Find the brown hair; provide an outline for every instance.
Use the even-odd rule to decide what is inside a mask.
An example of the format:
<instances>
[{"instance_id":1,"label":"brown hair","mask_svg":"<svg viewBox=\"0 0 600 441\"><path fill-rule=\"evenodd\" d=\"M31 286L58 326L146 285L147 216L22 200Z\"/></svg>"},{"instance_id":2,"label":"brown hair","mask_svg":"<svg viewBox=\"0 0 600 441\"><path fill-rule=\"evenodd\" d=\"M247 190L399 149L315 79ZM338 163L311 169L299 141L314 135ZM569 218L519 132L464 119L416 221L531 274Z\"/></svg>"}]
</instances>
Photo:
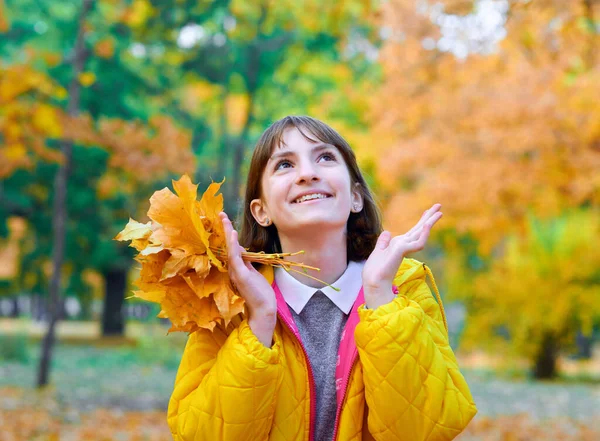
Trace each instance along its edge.
<instances>
[{"instance_id":1,"label":"brown hair","mask_svg":"<svg viewBox=\"0 0 600 441\"><path fill-rule=\"evenodd\" d=\"M356 158L350 146L334 129L317 119L307 116L287 116L275 122L262 134L255 147L250 164L245 192L239 243L250 251L270 253L282 252L276 228L274 224L264 227L257 223L250 210L250 202L254 199L262 198L261 180L266 165L275 147L281 145L284 131L291 127L296 127L307 140L314 141L302 130L306 130L320 141L335 146L342 155L349 170L352 187L356 183L360 183L360 191L363 197L363 209L358 213L351 212L347 224L347 261L360 261L368 258L375 246L378 237L382 231L381 213L357 164Z\"/></svg>"}]
</instances>

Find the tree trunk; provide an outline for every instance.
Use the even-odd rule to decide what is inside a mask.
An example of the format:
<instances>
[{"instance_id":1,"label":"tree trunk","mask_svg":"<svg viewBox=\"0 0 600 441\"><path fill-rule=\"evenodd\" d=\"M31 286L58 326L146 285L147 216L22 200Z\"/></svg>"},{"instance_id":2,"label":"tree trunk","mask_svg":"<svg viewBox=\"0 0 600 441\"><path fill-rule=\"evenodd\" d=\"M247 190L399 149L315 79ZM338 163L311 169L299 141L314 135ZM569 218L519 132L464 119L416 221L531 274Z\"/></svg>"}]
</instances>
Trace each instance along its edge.
<instances>
[{"instance_id":1,"label":"tree trunk","mask_svg":"<svg viewBox=\"0 0 600 441\"><path fill-rule=\"evenodd\" d=\"M102 320L102 336L120 336L124 335L125 325L125 320L123 307L125 294L127 274L127 269L117 269L104 271L105 285L105 293L104 306Z\"/></svg>"},{"instance_id":2,"label":"tree trunk","mask_svg":"<svg viewBox=\"0 0 600 441\"><path fill-rule=\"evenodd\" d=\"M221 92L220 101L221 106L219 119L220 129L220 149L217 161L218 161L217 168L217 175L215 176L215 180L221 181L227 172L227 162L228 136L227 113L227 100L228 90L227 92L228 85L224 84Z\"/></svg>"},{"instance_id":3,"label":"tree trunk","mask_svg":"<svg viewBox=\"0 0 600 441\"><path fill-rule=\"evenodd\" d=\"M267 3L261 5L261 12L257 22L257 36L249 51L247 65L245 71L245 78L248 97L249 102L246 120L239 136L234 145L232 171L232 181L227 195L231 202L236 208L230 213L237 219L241 219L242 203L239 194L242 184L242 168L247 144L251 127L254 121L255 115L256 96L259 86L259 78L262 73L262 65L261 58L263 38L265 34L264 26L268 15Z\"/></svg>"},{"instance_id":4,"label":"tree trunk","mask_svg":"<svg viewBox=\"0 0 600 441\"><path fill-rule=\"evenodd\" d=\"M49 383L49 371L55 338L55 329L60 315L61 281L61 271L64 260L67 210L66 205L68 176L70 172L72 157L72 142L66 141L61 144L64 161L58 170L54 181L53 230L52 275L49 290L49 315L47 331L42 341L41 356L38 370L37 387L43 387ZM86 56L84 36L85 32L84 25L85 20L93 4L93 0L84 0L78 21L78 28L72 64L72 77L69 87L69 99L67 109L69 115L76 116L79 112L81 87L78 78L84 67Z\"/></svg>"},{"instance_id":5,"label":"tree trunk","mask_svg":"<svg viewBox=\"0 0 600 441\"><path fill-rule=\"evenodd\" d=\"M551 379L557 376L557 372L556 364L558 355L558 346L555 337L551 334L547 333L544 336L537 356L535 362L533 374L535 379Z\"/></svg>"},{"instance_id":6,"label":"tree trunk","mask_svg":"<svg viewBox=\"0 0 600 441\"><path fill-rule=\"evenodd\" d=\"M243 202L240 197L239 193L242 185L242 168L246 149L246 145L249 135L250 128L254 120L255 89L249 92L249 105L247 118L243 129L235 145L233 155L232 174L233 178L230 186L228 187L229 191L227 199L231 206L229 214L237 219L241 219L243 207Z\"/></svg>"},{"instance_id":7,"label":"tree trunk","mask_svg":"<svg viewBox=\"0 0 600 441\"><path fill-rule=\"evenodd\" d=\"M580 330L576 336L576 344L578 349L577 358L582 359L591 360L592 356L592 348L593 340L591 335L589 336L584 335Z\"/></svg>"}]
</instances>

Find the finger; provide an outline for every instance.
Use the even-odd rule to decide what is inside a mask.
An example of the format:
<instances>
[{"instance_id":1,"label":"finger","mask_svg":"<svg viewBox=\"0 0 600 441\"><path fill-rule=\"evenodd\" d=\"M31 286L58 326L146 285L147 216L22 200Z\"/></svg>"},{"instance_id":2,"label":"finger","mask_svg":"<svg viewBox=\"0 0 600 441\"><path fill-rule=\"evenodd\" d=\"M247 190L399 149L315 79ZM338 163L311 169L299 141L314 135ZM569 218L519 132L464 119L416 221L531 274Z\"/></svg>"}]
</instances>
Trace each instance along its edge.
<instances>
[{"instance_id":1,"label":"finger","mask_svg":"<svg viewBox=\"0 0 600 441\"><path fill-rule=\"evenodd\" d=\"M238 240L238 234L236 230L232 229L230 240L231 258L237 263L238 263L242 260L241 257L240 246Z\"/></svg>"},{"instance_id":2,"label":"finger","mask_svg":"<svg viewBox=\"0 0 600 441\"><path fill-rule=\"evenodd\" d=\"M225 236L225 241L227 248L228 257L230 256L231 252L230 241L232 229L232 225L227 216L224 212L219 213L219 215L221 219Z\"/></svg>"},{"instance_id":3,"label":"finger","mask_svg":"<svg viewBox=\"0 0 600 441\"><path fill-rule=\"evenodd\" d=\"M417 239L409 242L405 242L403 249L404 251L404 255L407 255L411 253L417 252L423 249L429 235L428 230L429 230L427 226L424 225L422 235Z\"/></svg>"},{"instance_id":4,"label":"finger","mask_svg":"<svg viewBox=\"0 0 600 441\"><path fill-rule=\"evenodd\" d=\"M419 226L421 226L426 222L433 216L441 209L441 204L437 203L424 212L424 214L417 225L420 223L421 225Z\"/></svg>"},{"instance_id":5,"label":"finger","mask_svg":"<svg viewBox=\"0 0 600 441\"><path fill-rule=\"evenodd\" d=\"M389 231L385 230L379 236L376 244L376 248L382 250L386 249L388 246L390 242L391 238L391 234Z\"/></svg>"},{"instance_id":6,"label":"finger","mask_svg":"<svg viewBox=\"0 0 600 441\"><path fill-rule=\"evenodd\" d=\"M226 239L228 251L228 257L229 263L235 268L239 267L239 263L238 259L241 260L240 248L241 248L237 239L237 232L234 230L231 222L225 213L222 212L223 216L220 215L222 219L225 232L226 232Z\"/></svg>"},{"instance_id":7,"label":"finger","mask_svg":"<svg viewBox=\"0 0 600 441\"><path fill-rule=\"evenodd\" d=\"M225 234L226 243L228 248L228 254L231 254L230 244L231 240L231 234L233 230L233 227L230 220L224 212L221 212L219 215L221 218Z\"/></svg>"},{"instance_id":8,"label":"finger","mask_svg":"<svg viewBox=\"0 0 600 441\"><path fill-rule=\"evenodd\" d=\"M428 211L430 210L426 210L423 214L419 221L404 235L409 237L412 236L417 233L420 233L422 226L426 221L428 218Z\"/></svg>"},{"instance_id":9,"label":"finger","mask_svg":"<svg viewBox=\"0 0 600 441\"><path fill-rule=\"evenodd\" d=\"M416 247L417 246L419 250L424 248L427 241L430 235L431 230L433 226L442 215L442 213L438 213L433 217L431 221L427 222L423 227L421 234L418 239L414 242Z\"/></svg>"},{"instance_id":10,"label":"finger","mask_svg":"<svg viewBox=\"0 0 600 441\"><path fill-rule=\"evenodd\" d=\"M253 273L258 272L251 263L252 262L246 261L244 261L245 266L247 267L249 271Z\"/></svg>"},{"instance_id":11,"label":"finger","mask_svg":"<svg viewBox=\"0 0 600 441\"><path fill-rule=\"evenodd\" d=\"M224 212L220 212L219 215L223 225L226 240L228 240L230 235L231 230L230 225L230 221L228 224L228 217L226 213Z\"/></svg>"},{"instance_id":12,"label":"finger","mask_svg":"<svg viewBox=\"0 0 600 441\"><path fill-rule=\"evenodd\" d=\"M422 225L418 228L414 227L416 228L413 229L408 233L404 235L405 241L411 242L416 240L420 237L422 230L423 226Z\"/></svg>"},{"instance_id":13,"label":"finger","mask_svg":"<svg viewBox=\"0 0 600 441\"><path fill-rule=\"evenodd\" d=\"M437 221L439 221L443 215L443 213L441 212L436 212L425 224L430 226L430 228L434 226Z\"/></svg>"},{"instance_id":14,"label":"finger","mask_svg":"<svg viewBox=\"0 0 600 441\"><path fill-rule=\"evenodd\" d=\"M437 203L431 207L427 210L425 210L421 218L418 222L406 235L412 235L416 233L419 235L421 231L423 225L441 208L441 204Z\"/></svg>"},{"instance_id":15,"label":"finger","mask_svg":"<svg viewBox=\"0 0 600 441\"><path fill-rule=\"evenodd\" d=\"M239 244L239 240L238 243L238 255L242 263L243 263L246 268L248 268L248 266L249 262L245 261L243 258L243 253L246 252L246 249ZM237 237L237 233L236 231L236 235Z\"/></svg>"}]
</instances>

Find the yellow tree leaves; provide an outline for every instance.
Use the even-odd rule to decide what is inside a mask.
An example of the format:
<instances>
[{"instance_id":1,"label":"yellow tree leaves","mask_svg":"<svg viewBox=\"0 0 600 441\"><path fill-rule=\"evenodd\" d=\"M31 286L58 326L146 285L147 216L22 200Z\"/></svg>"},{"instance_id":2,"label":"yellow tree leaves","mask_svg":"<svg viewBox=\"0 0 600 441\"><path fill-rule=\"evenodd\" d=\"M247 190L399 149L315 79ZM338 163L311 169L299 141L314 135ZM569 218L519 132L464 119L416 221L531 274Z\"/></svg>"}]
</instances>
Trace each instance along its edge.
<instances>
[{"instance_id":1,"label":"yellow tree leaves","mask_svg":"<svg viewBox=\"0 0 600 441\"><path fill-rule=\"evenodd\" d=\"M560 417L554 417L540 418L536 416L537 409L527 409L527 411L521 410L517 414L479 415L471 421L464 431L456 437L456 441L495 441L499 440L508 441L543 440L566 441L594 441L600 438L600 425L593 418L589 425L586 421L566 416L559 412ZM520 399L515 396L515 400Z\"/></svg>"},{"instance_id":2,"label":"yellow tree leaves","mask_svg":"<svg viewBox=\"0 0 600 441\"><path fill-rule=\"evenodd\" d=\"M512 236L506 242L504 255L494 260L489 271L472 280L476 294L472 300L476 317L468 321L464 339L465 345L477 345L485 335L488 341L501 341L495 333L500 326L505 326L511 337L511 347L516 354L535 357L545 335L552 335L560 345L571 344L578 329L590 335L593 321L600 310L600 298L597 294L597 281L600 276L600 249L591 239L600 236L600 212L596 209L574 211L551 222L532 219L527 223L526 235ZM455 268L456 271L464 273L464 269Z\"/></svg>"},{"instance_id":3,"label":"yellow tree leaves","mask_svg":"<svg viewBox=\"0 0 600 441\"><path fill-rule=\"evenodd\" d=\"M600 205L600 149L600 109L595 102L600 90L600 67L586 64L590 38L598 38L576 25L586 17L581 2L554 2L510 3L510 14L505 26L507 34L493 53L485 55L474 53L462 60L435 47L440 40L440 29L433 18L434 10L421 11L409 0L395 0L386 4L381 19L389 34L380 56L386 79L382 89L373 99L376 138L390 140L379 163L381 182L389 195L385 217L393 220L392 230L403 231L435 200L445 205L444 224L460 232L473 234L479 242L481 254L489 254L506 234L523 229L528 209L544 217L556 216L564 209L586 203ZM461 11L456 2L446 2L453 12Z\"/></svg>"},{"instance_id":4,"label":"yellow tree leaves","mask_svg":"<svg viewBox=\"0 0 600 441\"><path fill-rule=\"evenodd\" d=\"M104 148L110 152L109 166L111 170L125 171L132 180L138 182L151 181L168 172L180 174L194 171L196 159L190 148L191 136L188 131L180 128L168 117L160 115L151 117L148 124L117 119L103 119L95 121L85 114L74 117L67 115L59 106L52 103L66 97L66 91L44 74L27 65L0 66L0 136L3 141L0 145L0 177L6 178L19 168L30 168L39 160L50 162L59 162L63 159L60 151L47 147L47 141L51 139L69 140L79 144ZM96 80L92 73L85 73L79 78L83 85L89 86ZM119 189L118 185L105 185L101 183L104 197Z\"/></svg>"},{"instance_id":5,"label":"yellow tree leaves","mask_svg":"<svg viewBox=\"0 0 600 441\"><path fill-rule=\"evenodd\" d=\"M442 49L469 41L469 35L479 32L473 24L460 28L475 8L463 9L455 0L417 6L411 0L395 0L385 3L379 19L388 36L379 56L384 73L384 84L372 100L374 137L383 141L378 162L379 182L386 197L384 215L391 231L405 232L433 201L444 204L444 225L450 234L443 235L448 293L456 299L464 300L469 312L465 342L482 345L495 338L499 327L508 326L511 336L506 346L533 357L543 346L544 333L566 341L579 329L589 328L591 312L598 309L597 283L581 284L597 273L598 255L589 245L599 232L590 229L598 220L568 220L569 228L546 248L539 243L527 218L533 214L539 219L554 219L583 206L595 211L600 205L600 110L600 67L590 49L599 36L579 24L591 18L582 1L507 2L510 9L505 15L497 15L499 38L489 53L479 53L470 46L467 56L460 58ZM448 40L447 23L454 24L454 40ZM578 248L578 252L563 253L569 243ZM488 261L491 265L490 273L480 275Z\"/></svg>"},{"instance_id":6,"label":"yellow tree leaves","mask_svg":"<svg viewBox=\"0 0 600 441\"><path fill-rule=\"evenodd\" d=\"M62 157L60 153L45 146L47 138L59 138L62 134L61 109L50 104L51 99L64 97L65 91L44 74L33 69L29 65L22 65L0 66L0 137L3 141L0 145L0 178L5 178L11 175L17 168L31 168L37 159L59 162Z\"/></svg>"},{"instance_id":7,"label":"yellow tree leaves","mask_svg":"<svg viewBox=\"0 0 600 441\"><path fill-rule=\"evenodd\" d=\"M154 12L154 9L149 1L145 0L134 0L128 8L122 13L121 19L124 23L133 28L140 28L144 26L149 18L153 16Z\"/></svg>"},{"instance_id":8,"label":"yellow tree leaves","mask_svg":"<svg viewBox=\"0 0 600 441\"><path fill-rule=\"evenodd\" d=\"M150 200L149 216L152 221L142 224L131 219L123 231L116 236L116 240L132 240L131 246L139 251L136 260L142 264L140 276L135 283L139 290L134 291L134 296L151 302L160 303L162 309L158 317L169 318L173 325L170 330L192 332L200 328L212 329L218 324L227 325L232 318L243 311L243 299L236 294L230 283L226 267L226 245L223 227L218 214L223 209L223 197L218 192L222 183L211 183L198 202L197 197L197 185L193 184L188 176L184 175L177 181L172 181L175 194L166 188L154 193Z\"/></svg>"}]
</instances>

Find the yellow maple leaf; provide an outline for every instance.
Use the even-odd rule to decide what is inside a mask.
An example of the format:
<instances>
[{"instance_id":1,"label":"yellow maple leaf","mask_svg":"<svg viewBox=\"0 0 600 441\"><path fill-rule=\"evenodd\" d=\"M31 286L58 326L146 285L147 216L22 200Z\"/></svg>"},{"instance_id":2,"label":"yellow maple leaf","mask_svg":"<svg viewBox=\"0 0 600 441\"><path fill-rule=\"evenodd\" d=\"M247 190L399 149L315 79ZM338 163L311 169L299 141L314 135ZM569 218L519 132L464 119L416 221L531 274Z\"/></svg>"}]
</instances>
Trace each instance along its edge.
<instances>
[{"instance_id":1,"label":"yellow maple leaf","mask_svg":"<svg viewBox=\"0 0 600 441\"><path fill-rule=\"evenodd\" d=\"M244 303L242 298L236 295L230 283L225 265L209 247L225 249L224 231L218 214L223 208L223 196L218 194L221 183L211 183L201 199L197 201L197 187L186 174L177 181L173 181L174 194L167 188L155 192L150 199L150 208L148 212L151 221L143 224L130 218L128 224L114 239L122 241L130 240L139 252L135 259L142 265L139 278L134 282L139 289L134 292L134 297L161 304L160 318L168 318L173 325L169 332L176 331L192 332L199 328L213 329L218 323L228 324L232 317L242 312ZM221 258L227 259L224 252Z\"/></svg>"},{"instance_id":2,"label":"yellow maple leaf","mask_svg":"<svg viewBox=\"0 0 600 441\"><path fill-rule=\"evenodd\" d=\"M234 290L230 283L230 281L227 273L222 272L214 268L205 280L204 287L204 291L212 294L215 303L221 315L225 321L226 326L234 316L242 312L244 303L242 298L236 295Z\"/></svg>"},{"instance_id":3,"label":"yellow maple leaf","mask_svg":"<svg viewBox=\"0 0 600 441\"><path fill-rule=\"evenodd\" d=\"M151 222L144 224L136 221L129 217L129 221L124 230L123 230L113 239L122 241L127 240L141 239L145 239L149 237L152 232Z\"/></svg>"},{"instance_id":4,"label":"yellow maple leaf","mask_svg":"<svg viewBox=\"0 0 600 441\"><path fill-rule=\"evenodd\" d=\"M205 229L211 232L207 242L207 253L210 258L211 263L224 272L224 267L220 259L213 253L212 249L221 248L225 249L226 245L225 235L223 225L218 215L223 209L223 194L217 194L224 180L220 183L211 183L198 203L200 214L200 219Z\"/></svg>"},{"instance_id":5,"label":"yellow maple leaf","mask_svg":"<svg viewBox=\"0 0 600 441\"><path fill-rule=\"evenodd\" d=\"M171 252L171 256L163 268L161 280L164 280L179 275L189 275L193 273L197 276L203 279L208 275L210 268L210 264L208 256L204 255L186 255L182 250L174 249Z\"/></svg>"},{"instance_id":6,"label":"yellow maple leaf","mask_svg":"<svg viewBox=\"0 0 600 441\"><path fill-rule=\"evenodd\" d=\"M208 243L208 238L203 240L203 236L209 235L203 228L199 229L196 227L201 224L188 215L185 208L185 202L166 188L154 193L150 200L151 206L148 212L148 216L154 221L161 224L163 226L153 233L153 237L161 243L167 248L178 248L183 250L188 254L204 254L206 250L205 242Z\"/></svg>"}]
</instances>

